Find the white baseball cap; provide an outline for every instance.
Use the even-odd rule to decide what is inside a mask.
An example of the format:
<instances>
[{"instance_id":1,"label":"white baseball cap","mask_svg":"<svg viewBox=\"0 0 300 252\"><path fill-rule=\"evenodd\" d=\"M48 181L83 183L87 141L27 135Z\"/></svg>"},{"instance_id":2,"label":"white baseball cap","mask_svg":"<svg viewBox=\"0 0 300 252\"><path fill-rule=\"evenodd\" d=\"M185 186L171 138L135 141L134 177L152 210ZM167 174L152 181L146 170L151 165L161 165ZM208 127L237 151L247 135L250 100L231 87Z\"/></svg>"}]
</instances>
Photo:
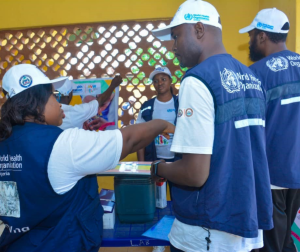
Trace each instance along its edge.
<instances>
[{"instance_id":1,"label":"white baseball cap","mask_svg":"<svg viewBox=\"0 0 300 252\"><path fill-rule=\"evenodd\" d=\"M2 88L8 93L7 95L11 98L16 95L29 88L37 85L48 84L53 84L55 89L60 88L69 77L60 77L56 79L51 80L38 68L34 65L28 64L20 64L12 67L6 72L3 78L2 83Z\"/></svg>"},{"instance_id":2,"label":"white baseball cap","mask_svg":"<svg viewBox=\"0 0 300 252\"><path fill-rule=\"evenodd\" d=\"M222 29L222 26L220 22L220 18L219 14L216 9L213 5L205 1L199 0L188 0L181 4L171 22L169 25L159 29L152 30L152 34L161 40L171 40L171 28L186 23L195 23L200 22L204 24L214 26Z\"/></svg>"},{"instance_id":3,"label":"white baseball cap","mask_svg":"<svg viewBox=\"0 0 300 252\"><path fill-rule=\"evenodd\" d=\"M149 74L151 75L148 77L152 80L153 80L154 76L160 73L162 73L168 75L171 79L172 77L170 70L166 67L159 67L157 68Z\"/></svg>"},{"instance_id":4,"label":"white baseball cap","mask_svg":"<svg viewBox=\"0 0 300 252\"><path fill-rule=\"evenodd\" d=\"M62 95L66 96L70 94L72 92L73 88L73 82L71 80L67 79L66 79L64 84L59 88L56 88L56 90L60 92Z\"/></svg>"},{"instance_id":5,"label":"white baseball cap","mask_svg":"<svg viewBox=\"0 0 300 252\"><path fill-rule=\"evenodd\" d=\"M285 30L282 29L285 24L289 22L288 18L285 13L275 8L270 8L268 9L264 9L258 12L252 23L248 26L244 28L239 30L239 33L245 33L250 31L254 29L258 29L264 31L275 33L280 33L287 34L289 30L283 29Z\"/></svg>"}]
</instances>

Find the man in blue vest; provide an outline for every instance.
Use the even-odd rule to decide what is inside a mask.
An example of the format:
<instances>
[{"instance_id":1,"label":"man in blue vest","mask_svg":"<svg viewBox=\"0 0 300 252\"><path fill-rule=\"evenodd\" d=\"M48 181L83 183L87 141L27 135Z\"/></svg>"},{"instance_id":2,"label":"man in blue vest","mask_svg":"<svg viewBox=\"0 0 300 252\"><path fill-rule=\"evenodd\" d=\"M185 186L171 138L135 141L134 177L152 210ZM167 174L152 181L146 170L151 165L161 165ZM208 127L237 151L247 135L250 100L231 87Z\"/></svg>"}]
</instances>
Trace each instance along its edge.
<instances>
[{"instance_id":1,"label":"man in blue vest","mask_svg":"<svg viewBox=\"0 0 300 252\"><path fill-rule=\"evenodd\" d=\"M274 8L261 10L254 19L251 25L240 30L240 33L249 33L250 39L249 45L250 51L250 59L255 62L250 68L262 81L263 86L266 91L267 106L266 115L266 128L267 154L270 173L271 184L273 203L273 215L274 227L272 230L264 232L264 248L260 251L297 251L291 237L291 228L297 212L300 206L300 158L299 154L300 146L300 136L298 132L300 127L300 55L288 50L285 43L289 29L289 21L286 15L281 11Z\"/></svg>"},{"instance_id":2,"label":"man in blue vest","mask_svg":"<svg viewBox=\"0 0 300 252\"><path fill-rule=\"evenodd\" d=\"M227 54L222 42L222 27L218 11L209 3L201 0L185 1L179 8L169 26L152 31L155 36L163 40L169 40L174 39L173 51L180 62L181 67L189 67L181 83L179 94L179 106L177 124L171 150L178 153L182 153L182 159L173 163L167 164L161 160L152 163L152 174L154 179L164 178L174 183L172 190L173 206L176 218L169 235L171 246L171 251L211 251L215 252L224 251L249 251L263 246L261 229L269 229L273 228L272 217L272 207L268 168L265 146L264 134L265 118L265 100L260 79L256 78L251 70Z\"/></svg>"}]
</instances>

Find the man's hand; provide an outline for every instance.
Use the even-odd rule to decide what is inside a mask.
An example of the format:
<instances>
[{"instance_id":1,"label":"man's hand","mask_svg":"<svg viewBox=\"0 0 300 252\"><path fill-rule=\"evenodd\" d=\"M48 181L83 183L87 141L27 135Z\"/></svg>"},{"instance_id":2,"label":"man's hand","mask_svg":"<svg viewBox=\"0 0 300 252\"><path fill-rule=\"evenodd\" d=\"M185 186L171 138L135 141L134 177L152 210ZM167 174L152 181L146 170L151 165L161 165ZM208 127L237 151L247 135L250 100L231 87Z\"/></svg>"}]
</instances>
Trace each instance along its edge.
<instances>
[{"instance_id":1,"label":"man's hand","mask_svg":"<svg viewBox=\"0 0 300 252\"><path fill-rule=\"evenodd\" d=\"M155 172L155 165L153 164L159 160L157 160L151 163L151 167L150 172L151 170L151 177L154 182L163 182L167 181L167 180L163 178L156 175ZM165 163L165 160L161 160L160 159L161 163ZM157 166L159 165L158 163Z\"/></svg>"},{"instance_id":2,"label":"man's hand","mask_svg":"<svg viewBox=\"0 0 300 252\"><path fill-rule=\"evenodd\" d=\"M122 77L119 75L118 75L114 77L111 83L111 86L115 87L114 88L114 89L119 86L122 82Z\"/></svg>"}]
</instances>

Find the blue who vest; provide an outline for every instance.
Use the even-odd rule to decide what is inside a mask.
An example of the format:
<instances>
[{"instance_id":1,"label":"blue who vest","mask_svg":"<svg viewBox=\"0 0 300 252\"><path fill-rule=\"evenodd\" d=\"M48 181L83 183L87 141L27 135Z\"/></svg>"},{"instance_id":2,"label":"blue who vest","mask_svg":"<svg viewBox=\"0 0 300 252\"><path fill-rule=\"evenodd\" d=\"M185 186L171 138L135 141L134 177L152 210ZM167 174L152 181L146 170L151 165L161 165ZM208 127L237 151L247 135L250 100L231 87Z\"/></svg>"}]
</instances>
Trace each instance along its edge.
<instances>
[{"instance_id":1,"label":"blue who vest","mask_svg":"<svg viewBox=\"0 0 300 252\"><path fill-rule=\"evenodd\" d=\"M59 252L74 251L79 252L99 249L102 238L103 224L102 218L103 210L98 197L98 188L96 176L87 176L78 181L76 185L69 191L61 196L55 193L48 179L47 168L50 155L55 142L62 130L56 127L31 123L26 123L22 126L14 126L12 135L5 141L0 142L0 202L0 219L6 226L0 240L0 251L11 252L19 251L26 252L41 251L46 252L55 251Z\"/></svg>"},{"instance_id":2,"label":"blue who vest","mask_svg":"<svg viewBox=\"0 0 300 252\"><path fill-rule=\"evenodd\" d=\"M142 104L141 108L142 114L141 112L141 117L147 122L152 120L154 106L154 102L156 98L152 98L154 99L151 99ZM144 154L145 161L153 161L158 160L156 152L155 141L154 141L149 144L149 145L145 147L145 156ZM176 116L178 112L178 96L174 95L173 96L175 110ZM179 155L175 155L175 160L179 159ZM176 117L174 123L176 126Z\"/></svg>"},{"instance_id":3,"label":"blue who vest","mask_svg":"<svg viewBox=\"0 0 300 252\"><path fill-rule=\"evenodd\" d=\"M300 147L300 133L299 135L300 126L300 55L285 49L284 51L272 54L252 65L250 69L254 71L261 80L266 91L267 108L266 115L266 129L267 151L271 182L272 185L294 189L300 189L300 157L299 153Z\"/></svg>"},{"instance_id":4,"label":"blue who vest","mask_svg":"<svg viewBox=\"0 0 300 252\"><path fill-rule=\"evenodd\" d=\"M260 85L260 81L255 77L251 70L227 54L214 55L186 72L184 78L191 76L199 80L206 85L213 97L215 109L215 118L213 152L211 159L210 172L207 181L201 188L197 188L174 185L172 189L173 205L176 218L183 223L214 229L249 238L257 237L259 229L269 229L273 228L272 217L272 205L269 175L265 147L264 125L265 115L265 98Z\"/></svg>"}]
</instances>

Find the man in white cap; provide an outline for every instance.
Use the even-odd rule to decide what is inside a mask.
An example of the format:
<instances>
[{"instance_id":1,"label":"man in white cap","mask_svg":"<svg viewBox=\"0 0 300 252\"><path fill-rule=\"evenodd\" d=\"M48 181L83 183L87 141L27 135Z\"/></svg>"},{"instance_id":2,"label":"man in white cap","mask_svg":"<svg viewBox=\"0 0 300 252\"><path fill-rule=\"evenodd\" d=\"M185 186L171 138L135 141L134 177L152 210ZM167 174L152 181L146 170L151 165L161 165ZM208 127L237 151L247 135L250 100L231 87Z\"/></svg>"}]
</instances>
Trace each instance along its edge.
<instances>
[{"instance_id":1,"label":"man in white cap","mask_svg":"<svg viewBox=\"0 0 300 252\"><path fill-rule=\"evenodd\" d=\"M173 51L180 62L181 67L190 67L182 79L179 95L179 107L176 128L171 149L172 152L182 153L182 160L166 164L161 160L153 163L151 170L154 179L164 178L174 183L172 189L173 210L176 218L169 235L171 246L171 251L211 251L215 252L224 251L249 251L263 246L262 229L269 229L273 228L272 219L272 205L267 160L265 149L264 131L265 115L265 100L260 80L256 78L251 70L227 54L222 42L222 28L219 14L213 5L207 2L199 0L189 0L182 4L169 25L161 29L154 30L153 34L160 39L167 40L174 39Z\"/></svg>"},{"instance_id":2,"label":"man in white cap","mask_svg":"<svg viewBox=\"0 0 300 252\"><path fill-rule=\"evenodd\" d=\"M255 62L250 68L262 81L263 86L266 92L267 105L266 122L266 137L267 145L266 149L267 153L270 174L273 204L273 215L274 227L272 230L264 232L264 248L260 251L296 251L291 234L291 228L300 205L300 155L298 154L300 150L300 136L298 132L300 127L300 55L291 51L287 50L286 41L289 29L289 21L287 16L281 11L275 8L261 10L256 16L250 25L240 30L240 33L249 33L250 39L249 45L250 51L250 59Z\"/></svg>"},{"instance_id":3,"label":"man in white cap","mask_svg":"<svg viewBox=\"0 0 300 252\"><path fill-rule=\"evenodd\" d=\"M64 130L66 129L78 127L78 128L82 128L85 121L91 118L97 114L99 110L111 96L112 92L122 83L122 79L120 75L115 76L107 90L100 95L97 96L96 99L89 102L73 106L69 105L70 102L73 96L72 85L72 81L67 80L63 86L57 89L59 92L58 96L58 100L62 105L62 109L64 110L65 116L62 125L59 127Z\"/></svg>"}]
</instances>

